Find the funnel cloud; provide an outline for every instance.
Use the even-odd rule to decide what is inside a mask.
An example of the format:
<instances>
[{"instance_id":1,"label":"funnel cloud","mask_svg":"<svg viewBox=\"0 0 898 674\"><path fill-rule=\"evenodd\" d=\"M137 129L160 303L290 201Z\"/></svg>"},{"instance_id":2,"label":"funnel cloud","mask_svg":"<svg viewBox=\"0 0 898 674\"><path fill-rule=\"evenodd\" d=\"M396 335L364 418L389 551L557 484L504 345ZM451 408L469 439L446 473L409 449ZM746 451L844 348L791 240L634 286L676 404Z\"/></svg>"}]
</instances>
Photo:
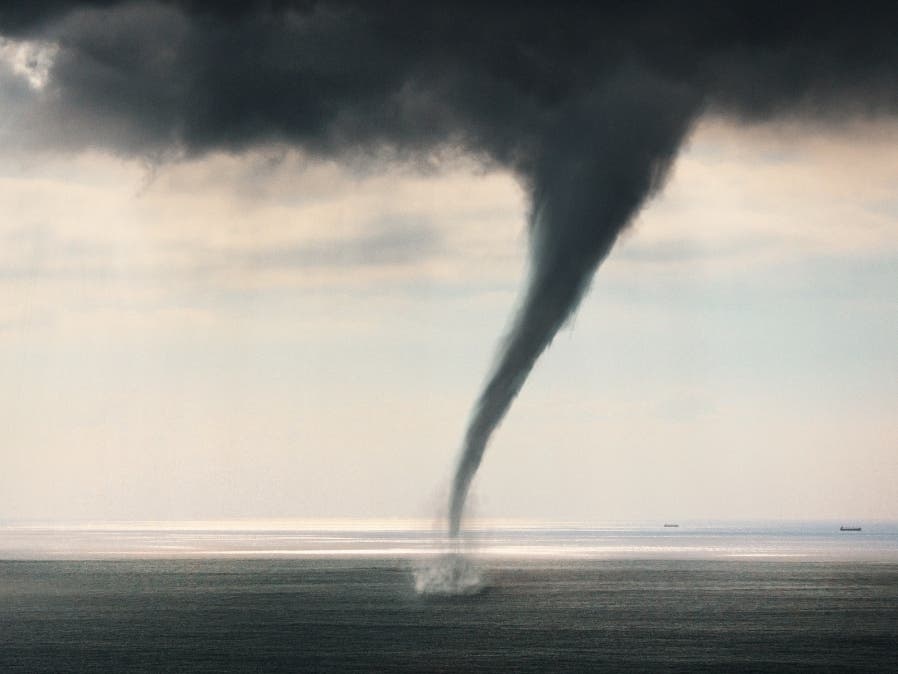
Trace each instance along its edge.
<instances>
[{"instance_id":1,"label":"funnel cloud","mask_svg":"<svg viewBox=\"0 0 898 674\"><path fill-rule=\"evenodd\" d=\"M459 533L466 496L489 441L539 357L578 306L599 264L643 205L661 186L696 120L707 114L755 124L788 117L826 126L859 117L892 116L898 111L898 7L894 3L760 2L453 3L274 0L255 2L57 0L20 3L0 9L0 32L7 45L36 45L41 65L0 61L0 93L7 108L0 119L0 143L32 152L73 151L96 148L158 162L217 151L240 152L260 145L290 145L312 156L354 161L360 157L432 165L448 155L464 154L516 176L529 198L530 271L514 318L469 420L450 499L450 533Z\"/></svg>"}]
</instances>

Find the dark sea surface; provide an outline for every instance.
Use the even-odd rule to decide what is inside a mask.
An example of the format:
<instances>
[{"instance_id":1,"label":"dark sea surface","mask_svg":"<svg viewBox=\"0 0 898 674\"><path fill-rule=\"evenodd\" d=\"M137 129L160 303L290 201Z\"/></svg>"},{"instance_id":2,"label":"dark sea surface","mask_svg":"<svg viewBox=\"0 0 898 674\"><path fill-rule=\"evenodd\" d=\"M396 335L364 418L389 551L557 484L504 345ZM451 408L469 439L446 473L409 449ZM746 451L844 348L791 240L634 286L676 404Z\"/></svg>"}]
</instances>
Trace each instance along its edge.
<instances>
[{"instance_id":1,"label":"dark sea surface","mask_svg":"<svg viewBox=\"0 0 898 674\"><path fill-rule=\"evenodd\" d=\"M898 672L898 563L892 561L761 558L742 559L482 558L483 586L476 595L424 596L415 591L415 570L427 562L419 558L359 555L252 559L197 557L178 559L0 560L0 672L139 672L486 671L841 671Z\"/></svg>"}]
</instances>

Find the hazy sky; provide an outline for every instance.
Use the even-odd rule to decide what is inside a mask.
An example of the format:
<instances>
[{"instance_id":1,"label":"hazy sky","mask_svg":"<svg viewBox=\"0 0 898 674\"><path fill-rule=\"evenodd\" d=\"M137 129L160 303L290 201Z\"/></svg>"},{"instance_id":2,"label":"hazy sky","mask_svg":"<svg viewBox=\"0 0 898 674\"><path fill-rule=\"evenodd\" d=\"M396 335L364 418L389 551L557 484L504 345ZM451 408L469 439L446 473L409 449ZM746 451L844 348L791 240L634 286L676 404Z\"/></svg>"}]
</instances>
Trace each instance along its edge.
<instances>
[{"instance_id":1,"label":"hazy sky","mask_svg":"<svg viewBox=\"0 0 898 674\"><path fill-rule=\"evenodd\" d=\"M327 161L275 143L233 154L219 151L173 162L132 159L104 150L0 149L0 519L147 519L249 517L434 517L445 512L445 501L468 414L512 314L526 267L527 195L509 172L460 157L425 167L373 160ZM898 123L884 119L833 124L788 122L742 126L710 116L700 123L674 164L669 184L640 214L601 268L576 317L544 355L491 445L474 486L472 511L476 516L579 520L725 518L898 519ZM0 44L0 110L21 89L43 87L47 67L19 41Z\"/></svg>"},{"instance_id":2,"label":"hazy sky","mask_svg":"<svg viewBox=\"0 0 898 674\"><path fill-rule=\"evenodd\" d=\"M466 415L510 313L524 265L524 199L511 177L462 164L425 176L397 166L355 173L338 166L262 152L240 157L216 156L152 170L99 153L51 158L4 157L0 179L2 258L0 337L3 469L0 473L0 511L4 518L156 518L254 516L428 517L441 510ZM645 210L600 272L578 315L547 353L496 438L475 487L474 513L483 516L577 519L724 517L895 517L898 513L898 351L898 127L862 126L827 134L706 124L695 134L666 191Z\"/></svg>"}]
</instances>

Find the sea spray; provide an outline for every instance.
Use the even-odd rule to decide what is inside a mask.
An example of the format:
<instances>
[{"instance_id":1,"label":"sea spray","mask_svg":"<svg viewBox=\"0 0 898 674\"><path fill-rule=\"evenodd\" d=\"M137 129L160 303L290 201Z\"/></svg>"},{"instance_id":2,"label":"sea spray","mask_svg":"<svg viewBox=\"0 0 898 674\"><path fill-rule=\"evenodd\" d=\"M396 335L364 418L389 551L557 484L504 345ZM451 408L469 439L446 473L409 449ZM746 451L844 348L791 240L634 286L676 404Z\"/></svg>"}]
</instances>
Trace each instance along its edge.
<instances>
[{"instance_id":1,"label":"sea spray","mask_svg":"<svg viewBox=\"0 0 898 674\"><path fill-rule=\"evenodd\" d=\"M451 552L417 562L413 570L415 591L422 596L453 596L474 595L480 593L486 586L485 576L483 570L474 559L459 552Z\"/></svg>"}]
</instances>

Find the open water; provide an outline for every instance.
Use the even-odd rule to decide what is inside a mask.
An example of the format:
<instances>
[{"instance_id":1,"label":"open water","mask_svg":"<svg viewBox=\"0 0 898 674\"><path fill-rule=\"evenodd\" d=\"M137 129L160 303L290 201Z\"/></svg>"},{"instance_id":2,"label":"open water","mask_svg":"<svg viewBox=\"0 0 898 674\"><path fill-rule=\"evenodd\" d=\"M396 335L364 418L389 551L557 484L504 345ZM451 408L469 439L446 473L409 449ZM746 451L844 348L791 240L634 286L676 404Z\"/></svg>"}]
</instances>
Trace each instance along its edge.
<instances>
[{"instance_id":1,"label":"open water","mask_svg":"<svg viewBox=\"0 0 898 674\"><path fill-rule=\"evenodd\" d=\"M831 534L837 554L819 554L829 534L724 533L681 532L578 532L504 533L497 537L518 544L517 555L497 544L493 533L468 560L479 580L469 593L420 593L420 574L439 565L439 555L387 553L387 549L408 549L409 532L351 532L346 539L365 539L353 549L369 552L313 554L307 540L287 555L272 533L227 533L231 540L178 556L110 548L105 553L35 544L39 534L17 528L0 547L0 633L0 672L444 671L837 671L898 672L898 539L890 532L849 539ZM250 555L234 542L241 536L254 539L247 549L269 550L269 554ZM158 546L168 534L143 532L145 545ZM332 550L335 540L319 541L317 550ZM22 536L35 551L29 560ZM237 554L221 554L236 546Z\"/></svg>"}]
</instances>

